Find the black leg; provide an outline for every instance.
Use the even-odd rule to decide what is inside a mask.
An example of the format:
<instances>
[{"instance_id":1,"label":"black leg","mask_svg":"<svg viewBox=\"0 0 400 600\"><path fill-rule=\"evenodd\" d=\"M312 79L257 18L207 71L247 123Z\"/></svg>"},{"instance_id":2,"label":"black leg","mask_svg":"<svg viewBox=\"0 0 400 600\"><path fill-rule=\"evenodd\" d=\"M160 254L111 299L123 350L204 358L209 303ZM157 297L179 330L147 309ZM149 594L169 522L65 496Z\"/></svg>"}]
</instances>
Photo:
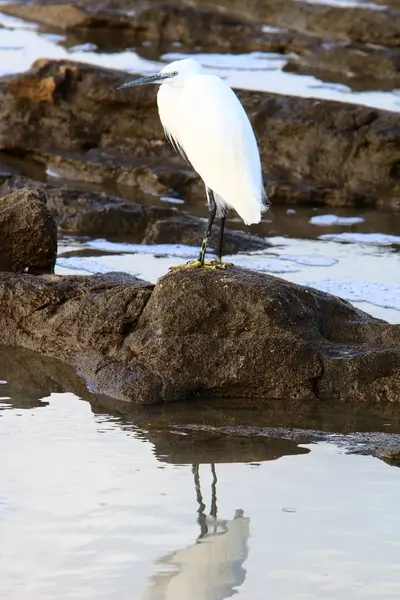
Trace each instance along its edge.
<instances>
[{"instance_id":1,"label":"black leg","mask_svg":"<svg viewBox=\"0 0 400 600\"><path fill-rule=\"evenodd\" d=\"M203 266L204 262L204 259L208 243L216 213L216 205L214 195L211 189L206 188L208 201L209 211L209 215L206 232L202 244L199 256L199 261Z\"/></svg>"},{"instance_id":2,"label":"black leg","mask_svg":"<svg viewBox=\"0 0 400 600\"><path fill-rule=\"evenodd\" d=\"M222 262L223 241L224 230L225 224L226 215L226 211L225 208L222 217L221 215L220 224L220 233L219 240L217 257L218 261Z\"/></svg>"}]
</instances>

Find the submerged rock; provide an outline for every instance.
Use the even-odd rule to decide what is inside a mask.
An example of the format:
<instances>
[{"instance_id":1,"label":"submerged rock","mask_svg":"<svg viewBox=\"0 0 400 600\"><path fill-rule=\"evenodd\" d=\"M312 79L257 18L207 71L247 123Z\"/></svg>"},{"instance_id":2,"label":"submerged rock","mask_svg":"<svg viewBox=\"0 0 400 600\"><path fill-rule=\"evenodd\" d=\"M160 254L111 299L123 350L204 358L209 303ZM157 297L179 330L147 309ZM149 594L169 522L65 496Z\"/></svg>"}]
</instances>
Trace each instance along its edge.
<instances>
[{"instance_id":1,"label":"submerged rock","mask_svg":"<svg viewBox=\"0 0 400 600\"><path fill-rule=\"evenodd\" d=\"M135 187L155 194L175 192L188 198L203 196L196 176L166 142L157 113L155 90L151 85L118 92L115 87L127 78L123 73L74 62L39 60L27 74L0 79L0 92L4 95L0 109L0 150L31 155L67 177L100 183L110 181ZM243 91L238 94L251 119L258 139L266 184L273 202L309 202L316 204L398 207L400 192L399 166L400 162L400 146L398 136L398 114L331 101L281 96L277 94Z\"/></svg>"},{"instance_id":2,"label":"submerged rock","mask_svg":"<svg viewBox=\"0 0 400 600\"><path fill-rule=\"evenodd\" d=\"M400 327L371 317L334 296L269 276L232 267L225 270L195 269L177 269L160 278L155 287L126 274L112 274L96 276L36 277L28 275L0 274L0 325L3 343L28 348L63 360L74 366L87 381L92 390L132 403L151 404L189 398L207 397L240 398L244 404L258 404L279 401L283 406L320 400L334 400L349 405L359 402L382 409L400 403Z\"/></svg>"},{"instance_id":3,"label":"submerged rock","mask_svg":"<svg viewBox=\"0 0 400 600\"><path fill-rule=\"evenodd\" d=\"M0 271L24 272L37 274L42 273L53 273L55 264L57 252L57 229L53 218L46 204L46 197L42 189L24 189L12 193L0 199Z\"/></svg>"}]
</instances>

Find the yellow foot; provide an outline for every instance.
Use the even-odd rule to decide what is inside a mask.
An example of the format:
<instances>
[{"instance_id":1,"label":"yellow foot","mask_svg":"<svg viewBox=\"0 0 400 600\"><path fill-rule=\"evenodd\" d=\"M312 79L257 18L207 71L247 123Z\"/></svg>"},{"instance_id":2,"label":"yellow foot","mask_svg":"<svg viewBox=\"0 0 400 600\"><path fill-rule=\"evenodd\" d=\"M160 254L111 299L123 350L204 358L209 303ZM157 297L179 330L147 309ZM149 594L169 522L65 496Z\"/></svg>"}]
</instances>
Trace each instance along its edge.
<instances>
[{"instance_id":1,"label":"yellow foot","mask_svg":"<svg viewBox=\"0 0 400 600\"><path fill-rule=\"evenodd\" d=\"M222 269L227 267L234 266L233 263L229 262L222 262L222 260L220 259L215 259L214 261L210 261L214 264L214 268L222 268Z\"/></svg>"},{"instance_id":2,"label":"yellow foot","mask_svg":"<svg viewBox=\"0 0 400 600\"><path fill-rule=\"evenodd\" d=\"M208 268L213 269L224 268L228 266L233 266L233 263L224 263L218 259L214 260L205 260L203 264L198 259L194 260L191 260L184 264L171 266L170 270L178 269L201 268Z\"/></svg>"}]
</instances>

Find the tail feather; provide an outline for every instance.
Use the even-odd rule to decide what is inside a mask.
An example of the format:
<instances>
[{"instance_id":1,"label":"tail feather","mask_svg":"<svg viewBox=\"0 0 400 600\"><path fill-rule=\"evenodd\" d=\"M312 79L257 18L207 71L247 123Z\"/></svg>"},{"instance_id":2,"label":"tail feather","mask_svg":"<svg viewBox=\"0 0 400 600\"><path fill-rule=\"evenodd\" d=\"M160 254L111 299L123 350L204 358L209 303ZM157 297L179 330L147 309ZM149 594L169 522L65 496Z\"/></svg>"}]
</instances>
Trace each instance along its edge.
<instances>
[{"instance_id":1,"label":"tail feather","mask_svg":"<svg viewBox=\"0 0 400 600\"><path fill-rule=\"evenodd\" d=\"M260 192L256 193L244 203L240 201L244 195L240 194L236 195L236 200L239 198L239 202L232 199L226 200L220 195L216 193L214 193L217 206L217 217L223 216L228 208L234 208L240 217L242 218L246 225L256 224L261 221L262 214L268 210L271 204L263 187Z\"/></svg>"}]
</instances>

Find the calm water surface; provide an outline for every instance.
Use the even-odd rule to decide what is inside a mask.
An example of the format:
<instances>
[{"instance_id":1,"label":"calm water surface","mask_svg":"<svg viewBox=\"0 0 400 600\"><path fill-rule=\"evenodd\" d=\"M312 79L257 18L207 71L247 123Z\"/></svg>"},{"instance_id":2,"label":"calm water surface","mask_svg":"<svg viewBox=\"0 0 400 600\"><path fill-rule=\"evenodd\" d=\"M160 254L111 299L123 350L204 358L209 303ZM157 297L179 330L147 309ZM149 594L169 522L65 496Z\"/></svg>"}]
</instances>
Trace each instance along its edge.
<instances>
[{"instance_id":1,"label":"calm water surface","mask_svg":"<svg viewBox=\"0 0 400 600\"><path fill-rule=\"evenodd\" d=\"M245 463L232 456L231 446L200 439L189 448L181 441L185 437L181 429L158 436L136 427L129 421L93 413L89 404L70 393L57 393L26 403L20 393L15 403L9 389L1 401L0 426L1 481L0 506L0 596L9 600L45 600L54 598L173 600L221 600L235 593L238 600L290 599L399 599L400 590L400 470L372 457L348 455L332 443L302 444L266 439L256 450L249 439Z\"/></svg>"}]
</instances>

